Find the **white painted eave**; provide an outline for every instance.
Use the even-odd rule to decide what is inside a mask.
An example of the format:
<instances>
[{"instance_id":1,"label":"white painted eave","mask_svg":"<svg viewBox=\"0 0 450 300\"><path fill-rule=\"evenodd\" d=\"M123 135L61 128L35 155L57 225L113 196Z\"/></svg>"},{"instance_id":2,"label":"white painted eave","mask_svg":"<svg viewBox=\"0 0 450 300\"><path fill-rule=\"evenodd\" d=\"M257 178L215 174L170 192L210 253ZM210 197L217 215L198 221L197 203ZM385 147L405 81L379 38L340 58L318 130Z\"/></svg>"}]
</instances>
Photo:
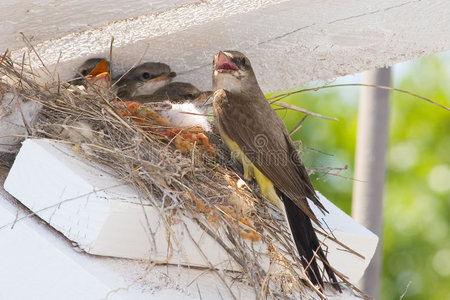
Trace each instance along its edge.
<instances>
[{"instance_id":1,"label":"white painted eave","mask_svg":"<svg viewBox=\"0 0 450 300\"><path fill-rule=\"evenodd\" d=\"M135 7L141 6L140 15L134 18L136 10L117 3L106 6L103 1L94 2L89 10L80 11L75 9L66 11L69 21L76 16L83 20L95 20L98 13L109 16L109 24L101 17L102 22L92 22L92 29L85 30L86 26L68 26L74 33L44 41L48 37L45 30L37 32L36 28L29 26L23 32L41 42L36 48L44 62L52 69L61 52L59 71L63 79L71 76L73 68L88 56L108 55L111 36L115 38L114 46L113 69L123 70L137 63L142 56L145 61L161 61L169 64L179 75L178 80L190 81L204 89L211 89L211 63L214 55L218 50L235 49L246 53L251 60L262 88L266 92L275 91L293 87L313 80L330 78L376 68L450 49L450 21L448 17L450 1L411 1L401 0L363 1L344 0L340 1L289 1L273 0L257 1L243 0L235 1L213 0L162 4L158 1L149 1L148 5L142 5L141 1L135 1ZM10 37L5 42L7 47L14 48L18 46L17 40ZM22 51L18 50L13 53L16 58L22 57ZM82 6L88 1L80 1Z\"/></svg>"}]
</instances>

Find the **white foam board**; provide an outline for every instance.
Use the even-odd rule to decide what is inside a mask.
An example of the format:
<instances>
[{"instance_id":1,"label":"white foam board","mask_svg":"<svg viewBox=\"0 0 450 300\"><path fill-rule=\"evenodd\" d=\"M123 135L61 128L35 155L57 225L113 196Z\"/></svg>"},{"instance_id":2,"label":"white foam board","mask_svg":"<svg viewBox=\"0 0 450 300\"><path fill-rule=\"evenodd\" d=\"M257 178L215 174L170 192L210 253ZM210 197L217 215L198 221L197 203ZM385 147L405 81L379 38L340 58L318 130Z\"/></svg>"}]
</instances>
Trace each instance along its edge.
<instances>
[{"instance_id":1,"label":"white foam board","mask_svg":"<svg viewBox=\"0 0 450 300\"><path fill-rule=\"evenodd\" d=\"M107 173L112 171L91 164L74 152L69 146L45 140L28 139L24 143L4 184L5 189L44 220L71 240L75 242L85 251L92 254L138 259L166 260L170 256L163 219L156 208L141 205L139 195L134 189ZM184 224L191 228L192 235L203 251L210 251L209 262L218 267L229 268L229 258L225 251L216 246L214 241L189 219L182 219L178 225L173 226L175 232L179 232L182 239ZM185 237L182 247L174 247L177 252L170 261L175 264L180 263L193 266L209 266L195 244ZM154 232L154 238L149 232Z\"/></svg>"}]
</instances>

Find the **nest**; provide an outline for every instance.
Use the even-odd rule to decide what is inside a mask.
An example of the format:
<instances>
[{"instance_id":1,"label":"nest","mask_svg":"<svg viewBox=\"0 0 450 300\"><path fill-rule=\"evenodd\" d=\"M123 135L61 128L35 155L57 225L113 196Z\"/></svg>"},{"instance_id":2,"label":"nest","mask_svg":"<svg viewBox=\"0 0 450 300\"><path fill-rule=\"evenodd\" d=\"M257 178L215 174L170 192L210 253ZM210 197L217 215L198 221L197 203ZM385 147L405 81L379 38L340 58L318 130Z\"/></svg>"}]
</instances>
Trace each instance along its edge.
<instances>
[{"instance_id":1,"label":"nest","mask_svg":"<svg viewBox=\"0 0 450 300\"><path fill-rule=\"evenodd\" d=\"M145 124L137 122L136 114L125 114L122 108L114 104L115 96L108 90L93 86L89 93L74 89L67 84L56 81L52 83L39 84L32 73L24 74L22 65L15 65L4 56L0 65L0 73L6 76L11 84L8 88L22 98L24 102L32 101L42 106L36 124L26 124L29 136L49 139L71 144L73 149L89 160L114 170L116 177L138 188L146 205L151 205L160 210L171 243L176 247L176 237L170 227L184 217L191 219L223 248L241 269L238 273L215 269L211 263L210 270L217 273L223 284L229 288L231 282L238 280L254 288L255 295L259 298L311 297L311 289L322 297L327 297L307 280L283 218L271 205L261 199L257 186L244 183L241 179L242 171L239 165L230 159L230 155L216 134L209 134L208 139L215 150L214 154L198 142L186 141L192 146L183 152L176 143L176 139L183 141L182 130L173 137L159 134L165 125L154 116L141 117ZM259 253L251 244L258 241L264 242L266 253ZM261 256L268 258L269 266L262 261ZM154 261L152 265L167 263ZM348 283L349 289L357 290Z\"/></svg>"}]
</instances>

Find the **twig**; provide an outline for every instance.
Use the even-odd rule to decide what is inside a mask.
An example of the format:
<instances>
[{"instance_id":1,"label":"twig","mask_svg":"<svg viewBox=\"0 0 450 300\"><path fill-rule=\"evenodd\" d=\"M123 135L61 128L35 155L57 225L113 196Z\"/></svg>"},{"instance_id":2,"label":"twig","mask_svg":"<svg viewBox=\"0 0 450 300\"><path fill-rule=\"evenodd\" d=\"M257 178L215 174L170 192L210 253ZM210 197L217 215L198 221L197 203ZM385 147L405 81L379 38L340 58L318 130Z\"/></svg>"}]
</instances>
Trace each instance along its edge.
<instances>
[{"instance_id":1,"label":"twig","mask_svg":"<svg viewBox=\"0 0 450 300\"><path fill-rule=\"evenodd\" d=\"M189 236L191 240L197 248L198 250L206 261L210 265L211 269L215 271L215 273L218 277L223 283L228 290L233 299L237 300L236 296L234 294L224 278L218 274L217 270L214 268L212 264L209 260L206 255L198 244L193 237L185 223L184 224L185 229Z\"/></svg>"},{"instance_id":2,"label":"twig","mask_svg":"<svg viewBox=\"0 0 450 300\"><path fill-rule=\"evenodd\" d=\"M31 129L23 113L20 101L20 97L17 92L15 88L14 89L15 99L17 103L18 108L21 115L22 121L27 131L28 135L31 135Z\"/></svg>"},{"instance_id":3,"label":"twig","mask_svg":"<svg viewBox=\"0 0 450 300\"><path fill-rule=\"evenodd\" d=\"M362 258L360 259L365 259L365 257L349 247L344 244L338 240L334 237L331 237L327 234L319 230L315 230L318 234L323 236L329 239L342 247L348 252L356 256Z\"/></svg>"},{"instance_id":4,"label":"twig","mask_svg":"<svg viewBox=\"0 0 450 300\"><path fill-rule=\"evenodd\" d=\"M137 63L133 64L127 71L120 76L119 77L116 81L112 83L111 87L113 88L121 79L131 71L131 69L138 65L143 59L143 58L147 52L149 48L149 44L146 44L146 47Z\"/></svg>"},{"instance_id":5,"label":"twig","mask_svg":"<svg viewBox=\"0 0 450 300\"><path fill-rule=\"evenodd\" d=\"M450 108L447 107L426 97L417 94L406 90L386 86L369 84L355 83L349 83L347 84L340 84L321 86L318 87L301 89L296 91L280 94L274 96L269 99L271 103L275 103L291 95L311 91L317 91L321 89L341 87L361 86L377 88L394 91L406 94L420 99L431 103L446 110L450 111Z\"/></svg>"},{"instance_id":6,"label":"twig","mask_svg":"<svg viewBox=\"0 0 450 300\"><path fill-rule=\"evenodd\" d=\"M320 118L329 120L338 121L338 119L321 115L313 112L311 112L302 108L292 105L282 102L275 102L272 104L274 104L281 107L295 111L301 112L307 115L309 115Z\"/></svg>"},{"instance_id":7,"label":"twig","mask_svg":"<svg viewBox=\"0 0 450 300\"><path fill-rule=\"evenodd\" d=\"M110 73L113 68L113 45L115 38L114 40L114 36L111 36L110 48L109 55L109 62L110 64L109 71Z\"/></svg>"},{"instance_id":8,"label":"twig","mask_svg":"<svg viewBox=\"0 0 450 300\"><path fill-rule=\"evenodd\" d=\"M215 116L214 114L210 114L198 113L188 112L180 111L179 113L191 115L202 116L214 117Z\"/></svg>"},{"instance_id":9,"label":"twig","mask_svg":"<svg viewBox=\"0 0 450 300\"><path fill-rule=\"evenodd\" d=\"M22 36L22 38L26 45L35 53L42 65L46 71L48 75L50 75L53 80L52 72L51 74L50 70L47 67L46 65L41 58L39 54L31 43L28 39L23 32L19 32ZM31 61L30 59L30 63L31 65Z\"/></svg>"},{"instance_id":10,"label":"twig","mask_svg":"<svg viewBox=\"0 0 450 300\"><path fill-rule=\"evenodd\" d=\"M36 210L31 213L21 217L13 221L0 226L0 230L10 225L14 226L16 222L20 221L27 218L34 216L49 209L58 207L67 202L69 202L84 198L92 194L94 194L101 191L107 190L114 187L120 186L122 185L116 185L112 186L83 194L70 198L59 201L59 202L49 206L39 209Z\"/></svg>"},{"instance_id":11,"label":"twig","mask_svg":"<svg viewBox=\"0 0 450 300\"><path fill-rule=\"evenodd\" d=\"M412 281L409 281L405 289L405 290L400 297L399 300L402 300L406 294L409 288L409 287L412 283Z\"/></svg>"},{"instance_id":12,"label":"twig","mask_svg":"<svg viewBox=\"0 0 450 300\"><path fill-rule=\"evenodd\" d=\"M202 230L203 230L221 246L244 270L246 267L246 265L244 261L243 261L238 257L236 255L221 239L208 228L197 218L192 219L199 225Z\"/></svg>"},{"instance_id":13,"label":"twig","mask_svg":"<svg viewBox=\"0 0 450 300\"><path fill-rule=\"evenodd\" d=\"M3 63L4 62L9 50L7 48L1 58L0 63L0 67Z\"/></svg>"},{"instance_id":14,"label":"twig","mask_svg":"<svg viewBox=\"0 0 450 300\"><path fill-rule=\"evenodd\" d=\"M305 115L294 128L295 129L292 129L289 133L290 137L291 136L300 129L304 121L305 121L308 116L309 115Z\"/></svg>"},{"instance_id":15,"label":"twig","mask_svg":"<svg viewBox=\"0 0 450 300\"><path fill-rule=\"evenodd\" d=\"M59 64L62 56L62 52L60 50L57 61L54 67L52 75L52 78L54 78ZM57 76L58 74L58 83L60 79L59 76L60 76L58 72Z\"/></svg>"}]
</instances>

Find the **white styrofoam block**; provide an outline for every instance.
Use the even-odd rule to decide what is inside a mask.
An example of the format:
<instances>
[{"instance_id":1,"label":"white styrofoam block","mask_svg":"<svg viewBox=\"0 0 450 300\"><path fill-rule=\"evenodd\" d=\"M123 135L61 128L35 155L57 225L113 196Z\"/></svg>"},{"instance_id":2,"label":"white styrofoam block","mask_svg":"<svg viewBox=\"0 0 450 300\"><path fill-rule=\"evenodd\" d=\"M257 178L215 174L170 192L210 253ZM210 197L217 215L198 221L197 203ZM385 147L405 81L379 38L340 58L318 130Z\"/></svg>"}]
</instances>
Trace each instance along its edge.
<instances>
[{"instance_id":1,"label":"white styrofoam block","mask_svg":"<svg viewBox=\"0 0 450 300\"><path fill-rule=\"evenodd\" d=\"M85 162L72 151L64 145L57 147L43 140L26 140L21 149L5 184L5 189L18 199L23 199L23 203L42 218L47 221L58 230L62 232L70 239L79 243L82 248L89 248L92 241L98 237L108 213L108 203L134 197L135 193L130 188L120 184L105 172L100 172Z\"/></svg>"},{"instance_id":2,"label":"white styrofoam block","mask_svg":"<svg viewBox=\"0 0 450 300\"><path fill-rule=\"evenodd\" d=\"M102 231L97 239L93 241L87 252L94 254L139 259L164 260L170 255L167 240L167 234L162 217L157 209L149 206L143 207L138 204L114 202L110 206L109 214L103 225ZM172 244L174 249L169 263L210 268L209 262L216 267L231 270L241 270L218 244L212 239L196 224L190 219L182 217L179 223L171 226L175 233L175 237L171 236ZM203 253L209 258L207 262L186 231L185 225ZM149 227L153 233L153 238L149 231ZM260 248L262 244L255 247Z\"/></svg>"},{"instance_id":3,"label":"white styrofoam block","mask_svg":"<svg viewBox=\"0 0 450 300\"><path fill-rule=\"evenodd\" d=\"M90 163L74 152L69 146L45 140L36 140L30 139L25 141L5 182L5 189L39 216L71 240L76 242L87 252L93 254L139 259L165 260L168 255L168 246L164 221L157 209L151 206L142 206L139 201L139 194L130 186L125 185L104 170ZM372 233L357 223L321 195L321 201L330 213L322 218L338 240L365 257L364 259L342 251L342 247L327 239L323 239L328 248L330 263L349 278L349 282L358 282L376 249L377 237ZM176 238L183 247L176 247L170 263L208 267L209 265L185 231L185 225L202 250L207 255L209 262L217 267L234 270L238 269L222 248L190 219L182 218L179 223L171 227L175 232L172 241ZM261 241L253 245L258 251L265 252L266 247ZM322 216L319 211L314 211L318 216Z\"/></svg>"},{"instance_id":4,"label":"white styrofoam block","mask_svg":"<svg viewBox=\"0 0 450 300\"><path fill-rule=\"evenodd\" d=\"M94 276L47 240L38 234L24 222L18 222L13 226L3 227L0 232L0 299L90 299L95 300L104 298L106 294L114 288L106 285L98 278ZM16 215L4 208L0 203L0 214L1 226L15 220ZM112 295L111 299L123 299L117 295Z\"/></svg>"},{"instance_id":5,"label":"white styrofoam block","mask_svg":"<svg viewBox=\"0 0 450 300\"><path fill-rule=\"evenodd\" d=\"M107 173L112 171L103 169L90 163L77 154L67 145L40 139L27 139L24 143L4 184L5 189L44 220L71 240L75 242L85 251L92 254L138 259L166 260L169 254L164 221L156 208L142 205L137 192L131 186L126 185ZM209 262L217 267L236 270L236 266L230 265L231 260L223 249L191 220L184 218L173 227L182 246L177 248L174 243L174 254L169 262L195 266L210 266L200 253L197 246L186 236L185 225L189 228L191 234L202 250L207 252Z\"/></svg>"}]
</instances>

